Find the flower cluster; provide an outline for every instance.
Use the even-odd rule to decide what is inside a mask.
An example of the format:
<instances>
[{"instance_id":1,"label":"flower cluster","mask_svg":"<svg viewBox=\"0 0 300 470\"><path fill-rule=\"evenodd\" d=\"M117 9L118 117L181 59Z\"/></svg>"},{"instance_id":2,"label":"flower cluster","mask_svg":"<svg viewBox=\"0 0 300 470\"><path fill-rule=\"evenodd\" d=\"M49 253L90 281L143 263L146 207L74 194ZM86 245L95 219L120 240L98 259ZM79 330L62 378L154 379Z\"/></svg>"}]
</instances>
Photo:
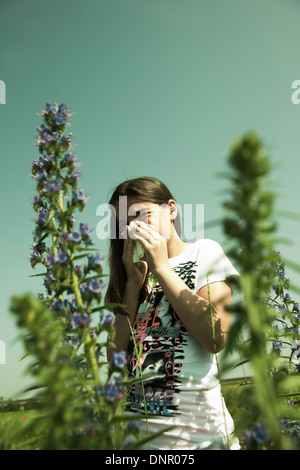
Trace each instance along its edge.
<instances>
[{"instance_id":1,"label":"flower cluster","mask_svg":"<svg viewBox=\"0 0 300 470\"><path fill-rule=\"evenodd\" d=\"M106 400L111 403L114 403L118 401L122 398L123 398L124 392L124 386L122 383L122 376L119 374L112 374L106 386L98 386L96 389L96 393L105 397Z\"/></svg>"},{"instance_id":2,"label":"flower cluster","mask_svg":"<svg viewBox=\"0 0 300 470\"><path fill-rule=\"evenodd\" d=\"M259 450L272 449L273 446L269 431L266 423L261 423L255 422L251 429L247 429L245 433L244 440L247 450ZM290 437L294 442L296 449L299 445L300 441L300 421L287 418L281 418L279 422L279 428L281 433L285 435ZM289 401L291 408L294 406L294 402Z\"/></svg>"},{"instance_id":3,"label":"flower cluster","mask_svg":"<svg viewBox=\"0 0 300 470\"><path fill-rule=\"evenodd\" d=\"M44 298L44 294L39 294L39 300L49 312L49 319L55 319L57 324L61 326L64 336L63 344L64 350L62 357L67 367L74 367L88 381L75 393L83 393L85 403L89 403L93 407L87 412L101 427L104 414L101 408L105 398L105 407L112 406L107 419L114 419L120 409L114 405L123 399L125 389L123 383L126 376L125 366L127 359L124 351L113 354L106 382L100 386L99 367L107 362L102 350L105 343L98 342L102 331L108 332L108 338L114 336L114 316L110 311L103 316L103 310L106 306L100 307L104 285L102 274L104 257L92 247L93 243L91 237L92 231L87 224L81 222L76 226L75 210L82 212L89 198L84 189L79 187L80 172L78 170L79 164L72 148L73 134L66 131L71 114L66 104L48 103L39 115L43 117L44 122L38 127L37 146L41 157L33 161L31 175L36 183L36 193L32 200L32 205L36 214L33 250L30 256L30 264L34 268L41 263L47 270L36 276L43 276L43 281L48 297ZM115 435L107 436L109 448L115 448ZM95 321L96 312L99 312L99 322Z\"/></svg>"},{"instance_id":4,"label":"flower cluster","mask_svg":"<svg viewBox=\"0 0 300 470\"><path fill-rule=\"evenodd\" d=\"M287 291L290 287L290 279L286 277L285 264L281 259L280 252L276 252L275 260L273 265L276 282L272 287L272 292L273 290L276 296L270 294L268 300L271 308L276 312L280 313L282 317L279 325L275 321L274 328L274 335L276 339L272 341L272 350L279 354L284 349L289 358L287 364L290 372L300 372L300 322L299 305L291 296ZM290 352L286 352L288 348Z\"/></svg>"},{"instance_id":5,"label":"flower cluster","mask_svg":"<svg viewBox=\"0 0 300 470\"><path fill-rule=\"evenodd\" d=\"M74 329L79 328L84 328L88 326L91 320L90 315L87 313L73 313L71 316L71 324Z\"/></svg>"}]
</instances>

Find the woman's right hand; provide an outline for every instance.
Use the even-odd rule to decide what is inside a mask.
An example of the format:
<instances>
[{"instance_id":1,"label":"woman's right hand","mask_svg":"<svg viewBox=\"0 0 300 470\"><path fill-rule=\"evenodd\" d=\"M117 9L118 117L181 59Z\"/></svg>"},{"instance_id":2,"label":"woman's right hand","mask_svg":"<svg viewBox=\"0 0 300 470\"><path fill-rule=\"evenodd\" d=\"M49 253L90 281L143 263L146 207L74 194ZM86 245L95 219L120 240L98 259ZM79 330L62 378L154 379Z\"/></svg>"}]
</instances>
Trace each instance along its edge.
<instances>
[{"instance_id":1,"label":"woman's right hand","mask_svg":"<svg viewBox=\"0 0 300 470\"><path fill-rule=\"evenodd\" d=\"M122 261L126 271L127 279L128 283L134 286L140 291L144 283L148 269L148 265L146 261L141 260L137 263L133 263L133 252L134 244L138 242L130 237L129 233L130 229L127 224L126 228L127 232L126 233L126 237L124 240L124 244L122 256Z\"/></svg>"}]
</instances>

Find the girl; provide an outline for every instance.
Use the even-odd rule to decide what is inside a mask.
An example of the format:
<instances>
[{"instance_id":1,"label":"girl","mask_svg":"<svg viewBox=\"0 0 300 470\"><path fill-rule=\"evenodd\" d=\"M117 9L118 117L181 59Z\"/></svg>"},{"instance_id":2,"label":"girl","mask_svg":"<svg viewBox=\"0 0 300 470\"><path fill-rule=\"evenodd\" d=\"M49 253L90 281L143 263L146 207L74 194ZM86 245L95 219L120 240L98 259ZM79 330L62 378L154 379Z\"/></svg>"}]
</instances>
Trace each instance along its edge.
<instances>
[{"instance_id":1,"label":"girl","mask_svg":"<svg viewBox=\"0 0 300 470\"><path fill-rule=\"evenodd\" d=\"M127 350L129 375L137 378L142 367L143 385L138 381L129 389L127 400L130 404L130 413L147 413L148 419L143 432L152 434L171 425L177 426L150 441L152 449L174 450L217 449L239 449L239 443L233 436L233 421L226 408L217 376L216 354L223 348L230 323L230 314L227 307L231 305L231 289L228 282L228 276L239 275L217 242L209 239L200 239L193 243L187 243L180 238L181 232L176 202L167 187L158 179L151 177L142 177L126 181L117 186L109 202L115 209L116 220L111 217L111 234L116 221L119 232L116 238L111 237L110 256L110 279L105 299L106 303L118 302L127 307L113 309L115 316L115 349L107 349L108 361L114 351ZM132 262L135 243L141 244L144 254L138 262ZM143 345L139 365L134 343ZM127 201L126 212L123 203L125 195ZM128 318L134 335L132 339ZM119 236L125 230L125 237Z\"/></svg>"}]
</instances>

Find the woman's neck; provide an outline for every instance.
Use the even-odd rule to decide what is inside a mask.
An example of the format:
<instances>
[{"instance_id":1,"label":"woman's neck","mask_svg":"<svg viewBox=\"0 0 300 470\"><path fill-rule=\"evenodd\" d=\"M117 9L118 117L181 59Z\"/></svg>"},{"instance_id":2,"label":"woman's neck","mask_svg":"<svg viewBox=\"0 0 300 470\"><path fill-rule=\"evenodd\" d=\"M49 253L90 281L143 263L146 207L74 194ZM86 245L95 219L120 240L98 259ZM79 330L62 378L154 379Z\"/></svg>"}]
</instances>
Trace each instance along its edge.
<instances>
[{"instance_id":1,"label":"woman's neck","mask_svg":"<svg viewBox=\"0 0 300 470\"><path fill-rule=\"evenodd\" d=\"M172 258L177 256L183 252L189 244L178 238L175 239L173 238L168 240L167 249L168 247L168 258Z\"/></svg>"}]
</instances>

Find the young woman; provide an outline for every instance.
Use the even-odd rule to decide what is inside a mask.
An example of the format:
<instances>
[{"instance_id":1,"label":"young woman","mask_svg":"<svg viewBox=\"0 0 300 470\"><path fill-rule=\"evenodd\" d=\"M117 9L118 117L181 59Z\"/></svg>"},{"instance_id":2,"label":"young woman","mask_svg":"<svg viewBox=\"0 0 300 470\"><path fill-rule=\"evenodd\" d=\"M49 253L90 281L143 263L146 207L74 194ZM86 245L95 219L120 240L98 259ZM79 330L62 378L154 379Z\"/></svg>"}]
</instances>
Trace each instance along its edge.
<instances>
[{"instance_id":1,"label":"young woman","mask_svg":"<svg viewBox=\"0 0 300 470\"><path fill-rule=\"evenodd\" d=\"M239 443L233 436L233 422L224 403L217 374L216 355L224 346L230 323L230 313L226 307L230 307L232 292L227 278L238 274L218 243L209 239L200 239L193 243L187 243L181 239L180 219L176 202L167 187L158 179L151 177L143 177L125 181L116 187L109 202L115 209L117 229L116 239L111 237L110 256L110 280L105 299L106 303L116 302L124 304L126 308L114 309L116 334L114 342L117 348L107 350L109 361L113 352L127 350L129 376L138 377L142 367L143 385L137 381L128 392L131 413L148 415L148 428L150 435L168 426L177 426L151 441L151 449L175 450L218 449L239 449ZM132 262L135 243L140 244L145 252L139 262ZM142 349L139 366L134 343ZM112 214L111 230L113 231L115 220ZM126 212L123 203L125 195L127 203ZM132 338L128 318L134 334ZM120 235L125 229L125 238Z\"/></svg>"}]
</instances>

